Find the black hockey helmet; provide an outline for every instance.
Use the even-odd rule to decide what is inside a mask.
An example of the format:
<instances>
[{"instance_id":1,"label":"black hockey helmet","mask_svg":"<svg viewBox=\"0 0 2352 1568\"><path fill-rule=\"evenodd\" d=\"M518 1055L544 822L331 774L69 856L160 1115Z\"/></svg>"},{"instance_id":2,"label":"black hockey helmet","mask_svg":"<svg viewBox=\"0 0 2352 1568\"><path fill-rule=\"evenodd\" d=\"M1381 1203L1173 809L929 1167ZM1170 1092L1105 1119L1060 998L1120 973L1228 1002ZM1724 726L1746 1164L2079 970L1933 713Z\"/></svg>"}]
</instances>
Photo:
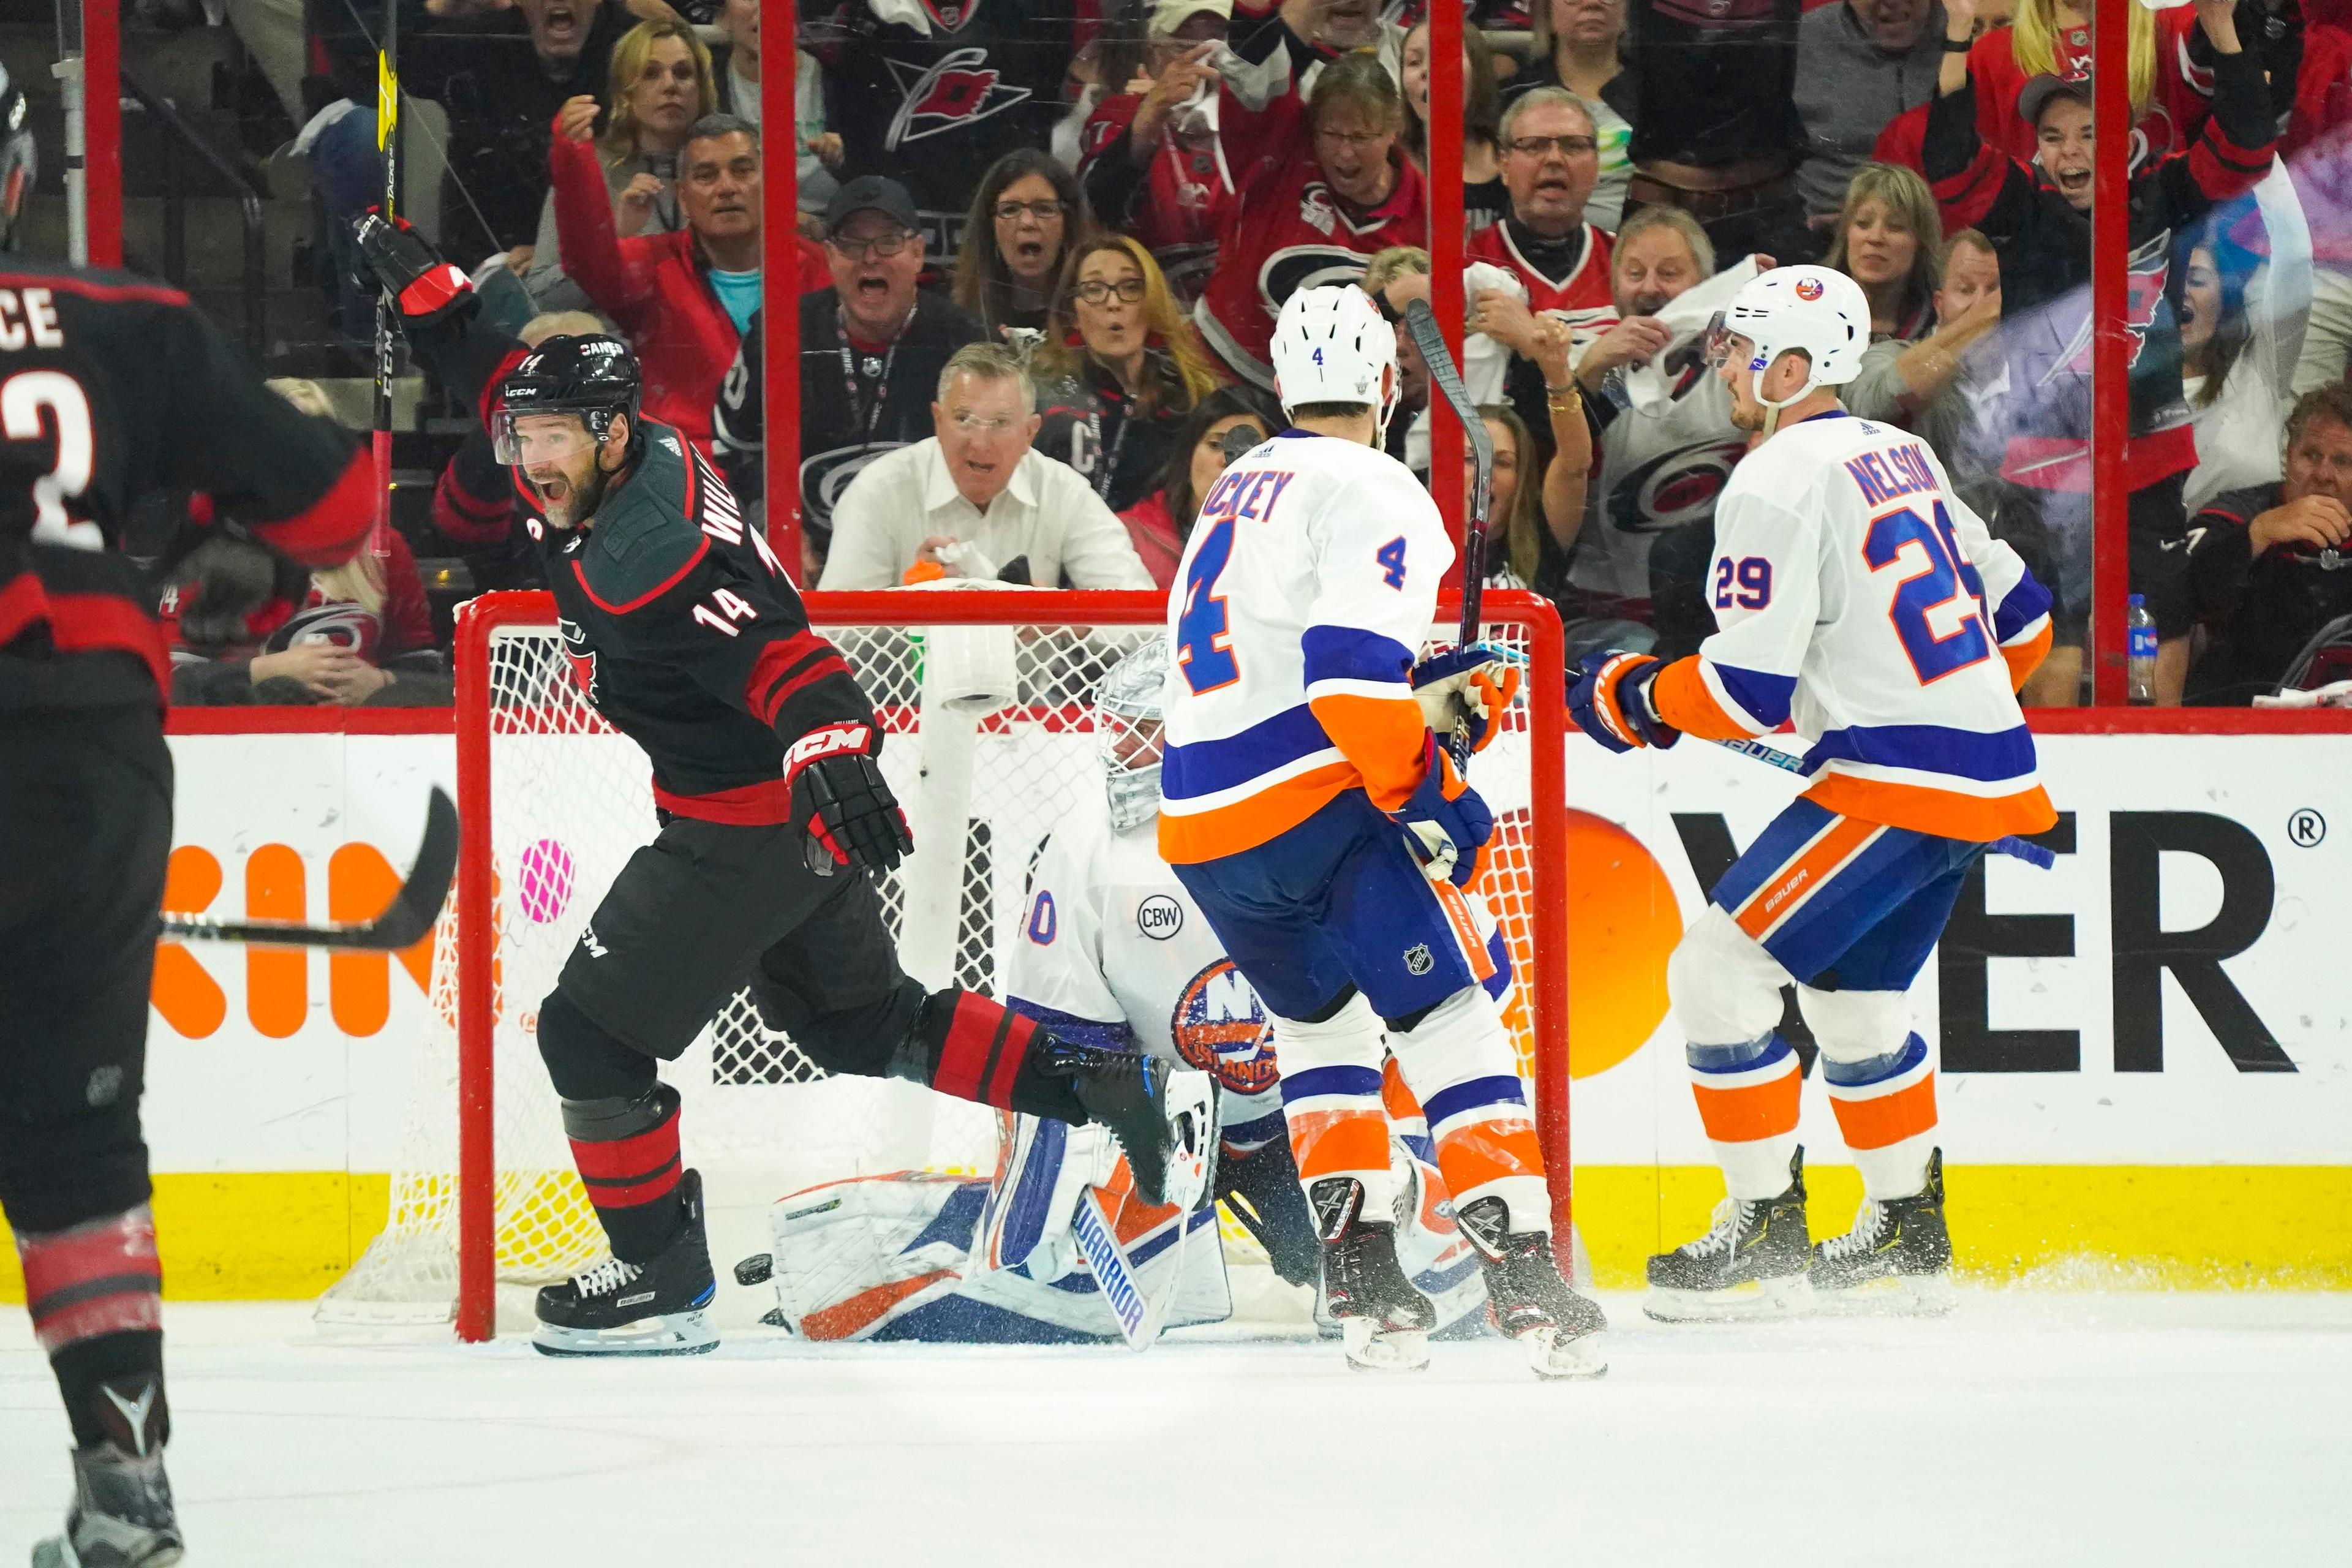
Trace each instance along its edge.
<instances>
[{"instance_id":1,"label":"black hockey helmet","mask_svg":"<svg viewBox=\"0 0 2352 1568\"><path fill-rule=\"evenodd\" d=\"M601 444L616 415L628 418L634 447L641 397L641 374L635 354L625 342L608 334L551 336L520 361L499 384L499 405L491 430L499 461L514 467L523 463L523 443L514 432L514 421L533 416L568 413L579 415L589 438Z\"/></svg>"}]
</instances>

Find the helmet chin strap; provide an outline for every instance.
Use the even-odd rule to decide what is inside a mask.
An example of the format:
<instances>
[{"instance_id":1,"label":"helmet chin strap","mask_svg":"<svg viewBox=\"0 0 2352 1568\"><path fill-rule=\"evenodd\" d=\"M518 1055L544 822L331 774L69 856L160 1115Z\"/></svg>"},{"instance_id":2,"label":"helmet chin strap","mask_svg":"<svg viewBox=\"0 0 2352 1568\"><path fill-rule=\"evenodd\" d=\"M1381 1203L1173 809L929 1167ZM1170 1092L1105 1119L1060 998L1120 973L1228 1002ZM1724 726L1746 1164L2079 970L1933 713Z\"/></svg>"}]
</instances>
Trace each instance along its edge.
<instances>
[{"instance_id":1,"label":"helmet chin strap","mask_svg":"<svg viewBox=\"0 0 2352 1568\"><path fill-rule=\"evenodd\" d=\"M1384 448L1387 430L1401 399L1401 376L1392 363L1384 369L1382 393L1376 419L1373 445L1374 448Z\"/></svg>"},{"instance_id":2,"label":"helmet chin strap","mask_svg":"<svg viewBox=\"0 0 2352 1568\"><path fill-rule=\"evenodd\" d=\"M1790 350L1775 353L1765 370L1754 373L1756 401L1766 410L1760 435L1767 439L1776 432L1780 413L1783 409L1806 398L1821 385L1813 374L1809 357L1807 377L1801 386L1790 396L1777 400L1766 398L1761 394L1760 380L1787 353L1798 351Z\"/></svg>"}]
</instances>

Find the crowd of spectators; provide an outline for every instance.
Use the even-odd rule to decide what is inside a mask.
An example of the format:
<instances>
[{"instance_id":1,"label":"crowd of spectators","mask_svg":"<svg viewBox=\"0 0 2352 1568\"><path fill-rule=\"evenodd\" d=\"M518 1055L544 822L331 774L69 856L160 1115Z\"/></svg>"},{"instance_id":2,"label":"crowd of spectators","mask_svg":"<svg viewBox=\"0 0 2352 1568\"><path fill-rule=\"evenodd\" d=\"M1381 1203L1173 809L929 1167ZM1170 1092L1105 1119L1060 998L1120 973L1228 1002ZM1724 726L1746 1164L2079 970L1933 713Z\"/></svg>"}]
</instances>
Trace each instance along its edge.
<instances>
[{"instance_id":1,"label":"crowd of spectators","mask_svg":"<svg viewBox=\"0 0 2352 1568\"><path fill-rule=\"evenodd\" d=\"M800 7L793 60L800 233L762 235L758 0L421 0L403 75L448 121L436 239L516 325L560 310L629 337L645 364L646 411L706 447L757 516L766 449L759 308L768 268L792 274L800 334L799 497L806 582L860 588L959 575L1088 588L1169 584L1200 496L1223 463L1280 427L1265 342L1280 302L1301 286L1358 282L1392 320L1430 291L1428 0L850 0ZM1463 58L1465 374L1495 446L1493 574L1559 605L1572 658L1604 646L1685 652L1706 634L1714 498L1748 447L1700 354L1711 316L1759 269L1811 259L1848 272L1871 301L1873 342L1847 406L1927 438L1964 500L2021 550L2056 595L2059 649L2027 693L2042 704L2082 700L2091 614L2091 12L2075 0L1471 0ZM2132 104L2129 575L2161 630L2160 699L2242 702L2297 668L2334 668L2306 644L2352 608L2352 402L2344 363L2352 334L2352 8L2340 0L2197 0L2159 12L2134 4L2125 38ZM330 232L368 197L353 129L355 40L312 5L314 78L301 86ZM436 494L440 531L468 552L499 547L510 531L501 475L469 444ZM1403 390L1389 448L1427 473L1428 380L1400 331Z\"/></svg>"}]
</instances>

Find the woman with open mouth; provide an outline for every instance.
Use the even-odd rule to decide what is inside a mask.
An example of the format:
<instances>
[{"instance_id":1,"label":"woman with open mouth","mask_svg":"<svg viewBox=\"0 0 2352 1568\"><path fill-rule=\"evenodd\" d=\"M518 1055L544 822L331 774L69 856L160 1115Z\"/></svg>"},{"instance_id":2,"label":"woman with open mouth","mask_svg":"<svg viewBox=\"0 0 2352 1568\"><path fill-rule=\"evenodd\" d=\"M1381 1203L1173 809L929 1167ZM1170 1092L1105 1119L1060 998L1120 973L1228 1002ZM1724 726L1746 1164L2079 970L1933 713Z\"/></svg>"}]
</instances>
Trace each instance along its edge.
<instances>
[{"instance_id":1,"label":"woman with open mouth","mask_svg":"<svg viewBox=\"0 0 2352 1568\"><path fill-rule=\"evenodd\" d=\"M1147 496L1166 465L1174 429L1197 403L1222 381L1190 323L1183 319L1157 265L1141 244L1125 235L1105 235L1073 248L1073 282L1053 315L1053 327L1033 358L1032 370L1040 382L1039 410L1044 418L1035 448L1083 474L1112 510L1124 511Z\"/></svg>"},{"instance_id":2,"label":"woman with open mouth","mask_svg":"<svg viewBox=\"0 0 2352 1568\"><path fill-rule=\"evenodd\" d=\"M1072 247L1093 228L1082 191L1074 174L1046 153L1026 147L1008 153L989 168L980 182L964 226L953 287L954 302L980 321L992 338L1024 351L1048 330L1052 310L1066 290Z\"/></svg>"}]
</instances>

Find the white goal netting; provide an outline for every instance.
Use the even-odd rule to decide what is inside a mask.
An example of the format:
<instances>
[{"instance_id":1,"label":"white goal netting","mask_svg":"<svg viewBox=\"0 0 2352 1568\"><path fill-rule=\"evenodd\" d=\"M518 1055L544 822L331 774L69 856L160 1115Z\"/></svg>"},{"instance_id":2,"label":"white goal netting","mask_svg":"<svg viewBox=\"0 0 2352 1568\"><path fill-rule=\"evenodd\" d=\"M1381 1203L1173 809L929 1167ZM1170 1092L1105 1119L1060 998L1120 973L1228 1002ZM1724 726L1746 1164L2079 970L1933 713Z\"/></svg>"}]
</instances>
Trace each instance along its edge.
<instances>
[{"instance_id":1,"label":"white goal netting","mask_svg":"<svg viewBox=\"0 0 2352 1568\"><path fill-rule=\"evenodd\" d=\"M934 595L908 595L907 624L825 624L822 595L811 609L866 686L887 733L882 767L909 816L918 850L882 887L887 915L906 970L932 987L953 982L992 995L1022 922L1030 876L1046 837L1084 793L1104 788L1090 697L1102 674L1160 627L1072 620L1065 606L1086 596L1008 591L957 595L951 611ZM492 880L490 1021L497 1279L500 1287L552 1283L604 1255L602 1235L572 1166L556 1100L535 1046L536 1011L608 883L656 829L646 758L587 706L544 596L532 596L489 632L479 700L457 721L488 736L488 836L477 798L465 799L467 860L488 854ZM820 1181L911 1168L985 1175L995 1164L999 1133L995 1113L902 1083L829 1077L761 1019L748 993L738 993L664 1077L683 1091L685 1159L703 1173L714 1218L714 1262L731 1262L718 1236L721 1210L755 1215L778 1195ZM459 942L454 905L436 932L429 1023L408 1104L386 1227L317 1308L323 1327L447 1323L458 1289ZM1481 882L1523 972L1532 959L1530 742L1525 701L1475 765L1476 784L1497 816L1497 846ZM1524 652L1524 627L1497 620L1488 640ZM1530 1062L1533 1038L1523 1004L1511 1020ZM922 624L978 615L999 617L992 624Z\"/></svg>"}]
</instances>

